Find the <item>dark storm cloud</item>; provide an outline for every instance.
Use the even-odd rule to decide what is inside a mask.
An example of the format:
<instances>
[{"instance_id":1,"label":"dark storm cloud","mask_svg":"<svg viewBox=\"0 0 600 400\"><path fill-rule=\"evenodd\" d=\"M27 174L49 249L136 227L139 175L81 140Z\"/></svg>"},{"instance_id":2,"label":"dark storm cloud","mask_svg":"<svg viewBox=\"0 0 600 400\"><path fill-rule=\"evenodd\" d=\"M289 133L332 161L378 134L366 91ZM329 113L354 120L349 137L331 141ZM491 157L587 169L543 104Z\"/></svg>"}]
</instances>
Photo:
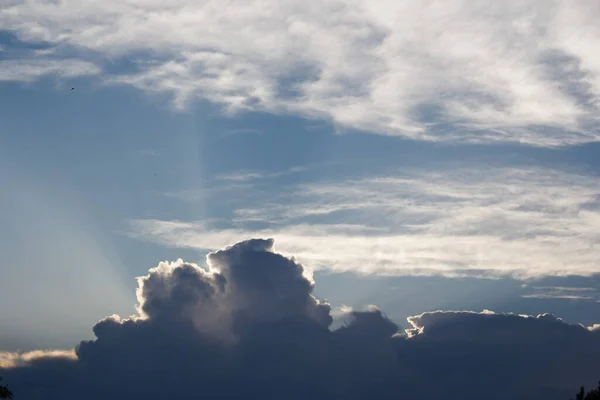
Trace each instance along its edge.
<instances>
[{"instance_id":1,"label":"dark storm cloud","mask_svg":"<svg viewBox=\"0 0 600 400\"><path fill-rule=\"evenodd\" d=\"M272 240L249 240L210 254L205 268L179 260L173 263L162 263L138 280L138 316L124 319L112 315L94 325L95 340L81 342L74 354L55 352L1 355L0 371L19 399L211 399L215 398L268 399L398 399L403 398L488 399L568 399L581 383L593 383L600 375L600 331L566 323L550 315L527 317L486 312L434 312L408 318L411 326L406 335L377 308L348 312L346 324L333 332L329 328L332 321L329 305L312 296L313 283L305 277L300 264L275 252Z\"/></svg>"},{"instance_id":2,"label":"dark storm cloud","mask_svg":"<svg viewBox=\"0 0 600 400\"><path fill-rule=\"evenodd\" d=\"M595 385L596 380L600 378L600 332L593 328L568 324L550 314L543 314L536 317L502 314L485 311L480 313L439 311L408 318L412 328L407 330L410 340L405 341L400 352L414 368L415 374L441 380L438 385L453 392L478 389L487 391L492 390L491 398L540 399L568 399L572 397L567 388L580 384ZM471 392L463 398L477 398Z\"/></svg>"}]
</instances>

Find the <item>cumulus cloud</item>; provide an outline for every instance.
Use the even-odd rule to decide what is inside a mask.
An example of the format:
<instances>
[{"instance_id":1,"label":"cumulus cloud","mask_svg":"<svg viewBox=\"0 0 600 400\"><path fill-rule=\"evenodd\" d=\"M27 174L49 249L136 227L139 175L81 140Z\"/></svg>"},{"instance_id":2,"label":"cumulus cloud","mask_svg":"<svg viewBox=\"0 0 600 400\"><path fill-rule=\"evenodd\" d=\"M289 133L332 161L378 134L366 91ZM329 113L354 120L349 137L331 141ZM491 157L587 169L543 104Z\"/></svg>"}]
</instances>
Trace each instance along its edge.
<instances>
[{"instance_id":1,"label":"cumulus cloud","mask_svg":"<svg viewBox=\"0 0 600 400\"><path fill-rule=\"evenodd\" d=\"M579 332L593 331L595 327L585 327L581 325L567 325L561 319L549 314L541 314L534 317L525 315L499 314L489 310L484 310L480 312L468 311L440 311L428 312L407 318L411 328L404 330L410 338L427 333L428 339L445 340L454 340L458 337L465 337L468 331L472 331L473 338L479 340L492 340L495 334L500 338L505 335L513 328L517 331L522 330L519 326L526 326L532 330L532 336L538 335L534 329L546 330L546 326L551 325L566 330L571 330ZM482 332L483 326L491 330L488 332ZM494 327L494 323L498 323L498 327Z\"/></svg>"},{"instance_id":2,"label":"cumulus cloud","mask_svg":"<svg viewBox=\"0 0 600 400\"><path fill-rule=\"evenodd\" d=\"M561 319L549 314L538 315L537 317L496 313L486 310L480 313L465 311L444 311L430 312L408 318L411 328L406 331L412 338L405 343L406 347L413 346L411 350L416 369L421 369L424 374L428 368L445 370L442 374L444 382L449 382L457 390L461 387L457 385L462 374L469 373L469 378L501 391L511 387L514 394L504 398L559 398L556 394L565 383L578 377L593 384L599 371L592 360L600 355L598 331L591 327L565 324ZM576 365L575 371L569 370L568 365ZM565 392L562 398L569 398L569 394Z\"/></svg>"},{"instance_id":3,"label":"cumulus cloud","mask_svg":"<svg viewBox=\"0 0 600 400\"><path fill-rule=\"evenodd\" d=\"M274 253L272 240L255 239L238 243L225 249L210 253L207 257L207 270L197 265L179 260L173 263L163 262L149 271L148 275L138 278L137 299L140 318L155 321L177 321L184 320L192 322L198 331L218 339L233 340L239 335L257 324L288 318L309 318L318 324L327 327L331 324L330 306L315 299L311 294L313 283L305 277L303 267L294 260ZM112 318L113 322L122 323L119 318Z\"/></svg>"},{"instance_id":4,"label":"cumulus cloud","mask_svg":"<svg viewBox=\"0 0 600 400\"><path fill-rule=\"evenodd\" d=\"M178 0L163 4L155 1L72 1L50 2L40 0L8 3L0 11L0 25L24 42L43 42L58 48L68 47L84 61L93 54L112 60L133 59L136 68L105 75L107 81L133 85L145 91L172 93L176 105L183 108L192 99L199 98L222 104L227 111L250 110L293 113L332 120L337 126L431 141L518 142L541 146L561 146L598 140L600 85L599 30L597 23L600 11L593 3L561 0L538 0L474 3L460 1L320 0L307 3L297 0L282 3L275 0L190 2Z\"/></svg>"},{"instance_id":5,"label":"cumulus cloud","mask_svg":"<svg viewBox=\"0 0 600 400\"><path fill-rule=\"evenodd\" d=\"M483 390L488 398L564 399L583 383L593 382L599 375L600 338L597 327L586 328L580 325L569 325L551 315L532 317L481 312L436 312L410 317L408 335L399 334L399 327L373 305L363 312L344 308L347 320L341 328L330 330L331 308L311 295L313 284L305 275L301 264L274 251L272 240L252 239L209 254L206 267L180 261L160 264L138 279L138 315L127 318L109 317L93 326L96 339L82 342L72 351L41 351L22 354L0 352L0 372L19 398L103 399L193 398L268 398L313 399L352 398L396 399L403 396L430 399L442 394L451 399L479 399Z\"/></svg>"},{"instance_id":6,"label":"cumulus cloud","mask_svg":"<svg viewBox=\"0 0 600 400\"><path fill-rule=\"evenodd\" d=\"M153 241L167 246L216 249L254 233L278 238L278 249L286 254L293 254L310 268L396 275L482 276L491 277L510 276L523 279L545 276L592 275L597 273L599 261L597 226L600 221L598 179L593 176L541 168L480 168L451 169L440 171L404 170L388 175L349 180L316 182L289 186L274 196L269 192L248 187L219 194L231 204L235 224L228 229L217 229L209 222L146 220L133 220L130 234L137 238ZM252 222L259 222L267 227L257 231Z\"/></svg>"}]
</instances>

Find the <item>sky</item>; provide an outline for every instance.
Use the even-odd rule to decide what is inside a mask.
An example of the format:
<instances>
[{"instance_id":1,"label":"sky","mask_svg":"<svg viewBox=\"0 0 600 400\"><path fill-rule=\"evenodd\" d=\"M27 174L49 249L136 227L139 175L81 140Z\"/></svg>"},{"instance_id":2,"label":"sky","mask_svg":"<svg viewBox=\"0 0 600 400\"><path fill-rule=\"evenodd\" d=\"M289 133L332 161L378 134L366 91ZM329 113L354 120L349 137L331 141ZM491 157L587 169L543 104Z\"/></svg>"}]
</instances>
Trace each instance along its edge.
<instances>
[{"instance_id":1,"label":"sky","mask_svg":"<svg viewBox=\"0 0 600 400\"><path fill-rule=\"evenodd\" d=\"M465 387L444 360L450 360L484 387L492 376L535 370L528 385L522 382L497 395L572 395L579 385L600 380L600 369L583 361L579 371L545 371L548 362L565 365L571 354L600 354L600 156L600 6L588 1L533 0L500 2L351 0L279 1L0 0L0 373L35 399L34 382L43 390L48 374L58 374L74 398L92 398L83 386L72 385L74 370L90 388L106 377L100 367L129 353L132 367L178 364L180 395L187 395L194 366L221 382L229 374L259 394L264 389L227 363L262 365L254 379L274 374L270 347L290 350L288 370L315 384L305 393L283 377L270 383L306 399L346 394L349 382L360 382L348 393L387 396L420 392L422 383L435 378L456 394ZM351 374L339 361L307 359L288 346L303 331L307 354L336 354L347 346ZM151 361L142 349L160 347L160 336L169 344ZM327 378L310 375L321 371L340 386L327 393ZM378 353L385 348L399 355L399 364ZM218 365L198 365L210 352ZM494 370L477 370L481 363L502 365ZM182 362L181 350L191 345L190 358ZM399 374L415 383L393 384ZM147 379L143 368L131 377ZM127 388L119 379L114 388Z\"/></svg>"}]
</instances>

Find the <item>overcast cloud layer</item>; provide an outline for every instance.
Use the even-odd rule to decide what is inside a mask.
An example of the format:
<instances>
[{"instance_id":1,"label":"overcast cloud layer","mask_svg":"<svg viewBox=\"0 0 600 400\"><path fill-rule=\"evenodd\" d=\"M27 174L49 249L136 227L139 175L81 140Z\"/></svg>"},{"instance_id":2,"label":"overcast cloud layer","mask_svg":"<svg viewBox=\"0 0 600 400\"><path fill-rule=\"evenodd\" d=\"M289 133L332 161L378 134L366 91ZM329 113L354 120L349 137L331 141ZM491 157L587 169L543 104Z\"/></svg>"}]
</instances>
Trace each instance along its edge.
<instances>
[{"instance_id":1,"label":"overcast cloud layer","mask_svg":"<svg viewBox=\"0 0 600 400\"><path fill-rule=\"evenodd\" d=\"M24 51L5 45L0 65L0 80L28 81L48 75L76 76L98 75L103 82L130 84L147 91L169 93L177 107L185 108L192 99L204 99L223 105L227 111L254 110L329 118L341 127L435 141L518 142L541 146L557 146L597 141L600 112L600 26L600 8L594 1L536 0L498 2L354 0L282 1L272 0L240 1L139 1L135 0L79 1L5 1L0 9L0 27L27 43L45 43L41 50Z\"/></svg>"},{"instance_id":2,"label":"overcast cloud layer","mask_svg":"<svg viewBox=\"0 0 600 400\"><path fill-rule=\"evenodd\" d=\"M39 351L27 353L0 353L0 372L20 399L46 398L81 399L261 398L266 399L384 399L415 398L480 399L483 391L488 399L566 400L581 384L593 383L599 375L600 338L598 326L569 325L549 314L533 317L470 311L426 313L408 318L408 328L405 333L373 305L365 311L343 310L347 324L334 331L328 329L332 322L330 306L312 296L313 283L306 278L302 265L273 251L273 240L256 239L246 241L208 255L206 267L184 262L162 263L138 279L138 315L127 318L112 316L97 323L93 328L96 339L82 342L72 351Z\"/></svg>"},{"instance_id":3,"label":"overcast cloud layer","mask_svg":"<svg viewBox=\"0 0 600 400\"><path fill-rule=\"evenodd\" d=\"M343 181L315 182L283 188L277 196L262 188L255 175L245 175L250 183L218 192L221 204L231 204L234 222L226 229L214 222L147 220L133 220L130 235L169 246L205 249L216 249L255 233L277 238L278 250L297 257L310 268L398 275L426 275L534 278L543 276L592 275L597 273L600 257L596 247L599 243L598 227L600 223L599 182L596 177L541 168L490 168L468 168L431 172L419 170L404 170L390 175ZM182 193L192 201L200 201L189 193ZM256 223L267 227L256 230Z\"/></svg>"}]
</instances>

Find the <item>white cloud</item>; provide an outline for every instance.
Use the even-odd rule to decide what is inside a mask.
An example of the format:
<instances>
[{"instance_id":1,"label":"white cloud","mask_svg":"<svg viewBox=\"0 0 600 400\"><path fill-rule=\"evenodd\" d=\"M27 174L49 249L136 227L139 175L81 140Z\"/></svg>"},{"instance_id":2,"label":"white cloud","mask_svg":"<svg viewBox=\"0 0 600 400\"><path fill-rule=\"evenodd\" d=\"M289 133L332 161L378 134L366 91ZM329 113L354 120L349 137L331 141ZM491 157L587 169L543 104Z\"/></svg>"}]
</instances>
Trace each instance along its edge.
<instances>
[{"instance_id":1,"label":"white cloud","mask_svg":"<svg viewBox=\"0 0 600 400\"><path fill-rule=\"evenodd\" d=\"M312 170L319 167L335 165L335 162L323 162L321 163L316 163L308 165L301 165L292 167L285 170L274 172L265 173L260 171L239 171L235 173L220 175L216 177L219 180L238 182L250 181L254 180L263 179L276 178L293 174L305 172Z\"/></svg>"},{"instance_id":2,"label":"white cloud","mask_svg":"<svg viewBox=\"0 0 600 400\"><path fill-rule=\"evenodd\" d=\"M274 198L264 191L237 199L238 209L234 210L237 226L223 230L214 228L208 223L150 220L133 221L132 236L153 241L169 246L216 249L248 237L275 237L278 251L295 256L309 268L400 275L485 276L489 277L510 276L528 278L544 276L589 275L597 273L600 257L597 247L600 240L597 227L600 222L598 178L544 169L480 168L433 173L406 171L394 177L381 177L350 181L303 185L282 190L283 194ZM265 222L269 228L256 231L249 228L248 222ZM233 192L230 199L237 200Z\"/></svg>"},{"instance_id":3,"label":"white cloud","mask_svg":"<svg viewBox=\"0 0 600 400\"><path fill-rule=\"evenodd\" d=\"M26 364L37 360L61 358L74 360L76 357L74 350L36 350L22 353L12 352L0 352L0 368L12 368Z\"/></svg>"},{"instance_id":4,"label":"white cloud","mask_svg":"<svg viewBox=\"0 0 600 400\"><path fill-rule=\"evenodd\" d=\"M319 0L313 2L264 0L246 1L232 0L193 2L178 0L168 2L127 0L46 2L39 0L9 5L0 10L0 25L27 41L46 41L56 45L85 50L80 54L99 53L111 59L134 55L139 59L137 72L112 76L110 80L134 85L145 90L173 93L176 105L183 108L191 98L201 98L222 104L230 111L249 109L331 118L337 125L378 133L439 141L516 141L545 147L597 141L600 98L600 28L597 23L600 9L591 2L572 2L565 0L536 0L474 3L461 1Z\"/></svg>"},{"instance_id":5,"label":"white cloud","mask_svg":"<svg viewBox=\"0 0 600 400\"><path fill-rule=\"evenodd\" d=\"M43 76L52 75L67 78L71 78L89 75L95 75L100 73L101 71L97 66L89 62L78 60L22 59L0 60L0 81L11 81L32 82Z\"/></svg>"},{"instance_id":6,"label":"white cloud","mask_svg":"<svg viewBox=\"0 0 600 400\"><path fill-rule=\"evenodd\" d=\"M339 307L333 308L330 313L332 317L337 318L344 317L353 312L354 311L352 307L343 304Z\"/></svg>"}]
</instances>

